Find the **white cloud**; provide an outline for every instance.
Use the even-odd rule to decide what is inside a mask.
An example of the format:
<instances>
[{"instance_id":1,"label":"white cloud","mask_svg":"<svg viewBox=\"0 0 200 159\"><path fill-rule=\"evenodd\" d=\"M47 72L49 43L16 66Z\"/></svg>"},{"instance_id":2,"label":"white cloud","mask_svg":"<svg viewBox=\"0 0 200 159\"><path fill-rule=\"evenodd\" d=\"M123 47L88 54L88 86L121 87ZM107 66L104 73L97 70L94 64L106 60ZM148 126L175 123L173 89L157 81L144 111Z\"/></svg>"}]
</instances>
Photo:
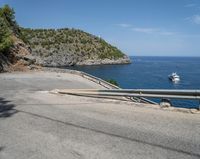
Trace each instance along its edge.
<instances>
[{"instance_id":1,"label":"white cloud","mask_svg":"<svg viewBox=\"0 0 200 159\"><path fill-rule=\"evenodd\" d=\"M197 5L193 3L189 3L191 4L187 4L183 7L191 8L189 7L195 7Z\"/></svg>"},{"instance_id":2,"label":"white cloud","mask_svg":"<svg viewBox=\"0 0 200 159\"><path fill-rule=\"evenodd\" d=\"M131 24L123 23L119 23L121 24L116 24L119 26L124 28L128 28L132 26Z\"/></svg>"},{"instance_id":3,"label":"white cloud","mask_svg":"<svg viewBox=\"0 0 200 159\"><path fill-rule=\"evenodd\" d=\"M125 28L127 28L129 30L133 30L131 31L147 34L164 35L168 36L171 35L175 35L176 33L177 32L173 32L158 28L142 27L133 27L133 25L126 23L120 23L115 25Z\"/></svg>"},{"instance_id":4,"label":"white cloud","mask_svg":"<svg viewBox=\"0 0 200 159\"><path fill-rule=\"evenodd\" d=\"M193 16L185 18L185 20L188 20L196 24L200 24L200 15L193 15Z\"/></svg>"},{"instance_id":5,"label":"white cloud","mask_svg":"<svg viewBox=\"0 0 200 159\"><path fill-rule=\"evenodd\" d=\"M157 29L153 28L133 28L131 29L136 32L149 33L147 34L153 33L157 31Z\"/></svg>"},{"instance_id":6,"label":"white cloud","mask_svg":"<svg viewBox=\"0 0 200 159\"><path fill-rule=\"evenodd\" d=\"M152 34L167 35L175 35L176 33L177 32L163 31L162 29L156 28L133 28L130 30L136 31L134 32L139 32L148 34Z\"/></svg>"}]
</instances>

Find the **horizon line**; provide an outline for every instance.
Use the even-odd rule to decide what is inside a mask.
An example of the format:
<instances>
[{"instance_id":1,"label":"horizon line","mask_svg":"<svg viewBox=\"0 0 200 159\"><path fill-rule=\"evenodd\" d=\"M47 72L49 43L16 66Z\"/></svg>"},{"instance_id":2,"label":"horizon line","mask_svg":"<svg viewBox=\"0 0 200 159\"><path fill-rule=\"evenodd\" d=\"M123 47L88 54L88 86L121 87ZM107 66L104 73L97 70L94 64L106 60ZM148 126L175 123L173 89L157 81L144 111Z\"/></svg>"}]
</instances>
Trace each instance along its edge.
<instances>
[{"instance_id":1,"label":"horizon line","mask_svg":"<svg viewBox=\"0 0 200 159\"><path fill-rule=\"evenodd\" d=\"M170 55L127 55L130 57L190 57L188 58L193 57L191 58L195 57L193 58L197 57L195 58L200 58L200 56L191 56L193 55L189 56L185 55L184 56L174 55L176 56Z\"/></svg>"}]
</instances>

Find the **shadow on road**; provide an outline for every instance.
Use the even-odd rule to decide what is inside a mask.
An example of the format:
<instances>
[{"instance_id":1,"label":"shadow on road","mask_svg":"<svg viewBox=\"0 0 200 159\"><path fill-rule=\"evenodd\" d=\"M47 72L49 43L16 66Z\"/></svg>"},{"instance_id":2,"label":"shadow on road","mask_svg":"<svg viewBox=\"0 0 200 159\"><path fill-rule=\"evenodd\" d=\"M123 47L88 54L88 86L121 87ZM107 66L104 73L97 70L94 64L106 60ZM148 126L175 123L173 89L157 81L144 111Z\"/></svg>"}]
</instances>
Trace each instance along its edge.
<instances>
[{"instance_id":1,"label":"shadow on road","mask_svg":"<svg viewBox=\"0 0 200 159\"><path fill-rule=\"evenodd\" d=\"M3 149L6 147L0 147L0 152L4 150Z\"/></svg>"},{"instance_id":2,"label":"shadow on road","mask_svg":"<svg viewBox=\"0 0 200 159\"><path fill-rule=\"evenodd\" d=\"M14 109L15 105L14 104L10 104L11 101L8 101L1 97L0 98L0 118L3 118L10 117L16 113L17 113L17 110Z\"/></svg>"}]
</instances>

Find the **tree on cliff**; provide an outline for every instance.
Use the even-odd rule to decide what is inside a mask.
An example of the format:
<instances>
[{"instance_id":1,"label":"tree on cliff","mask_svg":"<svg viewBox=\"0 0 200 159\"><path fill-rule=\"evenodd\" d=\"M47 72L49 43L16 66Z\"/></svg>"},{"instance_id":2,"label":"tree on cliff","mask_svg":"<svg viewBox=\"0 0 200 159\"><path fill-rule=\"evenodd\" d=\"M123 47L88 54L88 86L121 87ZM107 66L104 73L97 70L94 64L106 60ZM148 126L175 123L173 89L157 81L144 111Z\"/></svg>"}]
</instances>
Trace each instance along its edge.
<instances>
[{"instance_id":1,"label":"tree on cliff","mask_svg":"<svg viewBox=\"0 0 200 159\"><path fill-rule=\"evenodd\" d=\"M19 34L20 30L19 31L19 27L15 19L15 14L14 9L11 8L7 5L6 5L1 8L0 9L0 17L1 17L3 18L5 23L8 28L9 26L10 31L11 29L14 34Z\"/></svg>"},{"instance_id":2,"label":"tree on cliff","mask_svg":"<svg viewBox=\"0 0 200 159\"><path fill-rule=\"evenodd\" d=\"M11 33L7 26L6 25L4 20L1 16L0 18L0 53L3 53L8 51L12 44Z\"/></svg>"},{"instance_id":3,"label":"tree on cliff","mask_svg":"<svg viewBox=\"0 0 200 159\"><path fill-rule=\"evenodd\" d=\"M4 53L8 51L11 46L12 46L13 42L11 37L12 33L17 33L19 29L18 28L16 21L15 22L14 10L12 9L7 5L3 6L5 7L0 8L0 53Z\"/></svg>"}]
</instances>

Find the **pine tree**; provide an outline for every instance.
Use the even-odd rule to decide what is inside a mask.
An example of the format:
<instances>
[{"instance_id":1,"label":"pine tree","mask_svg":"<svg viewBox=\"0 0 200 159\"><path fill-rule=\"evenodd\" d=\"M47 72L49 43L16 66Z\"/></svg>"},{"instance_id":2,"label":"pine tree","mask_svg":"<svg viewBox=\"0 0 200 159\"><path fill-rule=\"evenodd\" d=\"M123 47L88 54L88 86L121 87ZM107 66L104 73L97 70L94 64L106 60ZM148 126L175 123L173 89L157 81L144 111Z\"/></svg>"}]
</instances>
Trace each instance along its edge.
<instances>
[{"instance_id":1,"label":"pine tree","mask_svg":"<svg viewBox=\"0 0 200 159\"><path fill-rule=\"evenodd\" d=\"M5 20L1 17L0 18L0 53L4 53L8 51L12 44L11 34L10 31L6 25L6 24Z\"/></svg>"}]
</instances>

